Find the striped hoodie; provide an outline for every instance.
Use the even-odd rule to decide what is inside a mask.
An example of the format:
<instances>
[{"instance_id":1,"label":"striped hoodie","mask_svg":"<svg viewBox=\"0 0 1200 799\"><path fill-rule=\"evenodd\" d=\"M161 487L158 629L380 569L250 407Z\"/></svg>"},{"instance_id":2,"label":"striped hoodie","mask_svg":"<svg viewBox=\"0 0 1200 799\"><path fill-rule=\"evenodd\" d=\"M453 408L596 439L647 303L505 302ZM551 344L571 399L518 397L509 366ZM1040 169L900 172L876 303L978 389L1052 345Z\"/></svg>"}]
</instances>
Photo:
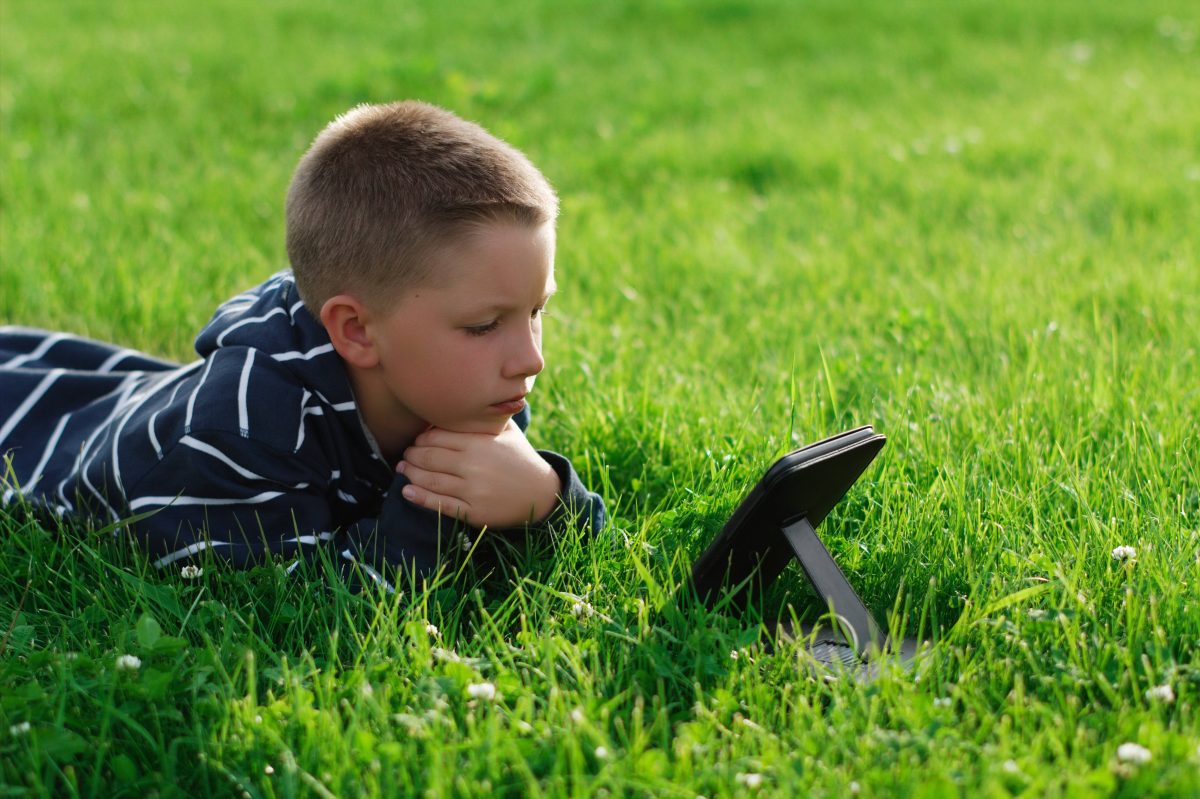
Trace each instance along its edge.
<instances>
[{"instance_id":1,"label":"striped hoodie","mask_svg":"<svg viewBox=\"0 0 1200 799\"><path fill-rule=\"evenodd\" d=\"M390 568L431 570L445 544L446 519L406 501L399 492L408 481L386 463L360 416L345 369L322 325L304 308L289 270L222 304L194 342L199 359L185 366L167 362L134 351L66 334L0 326L0 450L5 460L0 486L5 505L20 499L53 513L130 530L159 567L182 563L206 549L240 567L260 562L268 552L297 560L323 545L379 582ZM540 451L563 482L562 502L546 523L555 526L571 516L594 531L604 524L604 505L599 496L586 490L568 460L555 452ZM525 430L527 410L514 419Z\"/></svg>"}]
</instances>

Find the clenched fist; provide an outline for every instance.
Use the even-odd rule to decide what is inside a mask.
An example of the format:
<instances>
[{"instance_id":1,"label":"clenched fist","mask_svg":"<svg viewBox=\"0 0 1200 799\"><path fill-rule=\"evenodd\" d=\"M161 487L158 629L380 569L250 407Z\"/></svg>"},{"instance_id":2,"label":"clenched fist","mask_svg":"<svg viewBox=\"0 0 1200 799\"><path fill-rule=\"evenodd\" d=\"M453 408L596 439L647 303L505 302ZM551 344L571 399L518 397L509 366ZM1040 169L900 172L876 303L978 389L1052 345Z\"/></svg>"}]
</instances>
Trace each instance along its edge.
<instances>
[{"instance_id":1,"label":"clenched fist","mask_svg":"<svg viewBox=\"0 0 1200 799\"><path fill-rule=\"evenodd\" d=\"M562 485L555 471L532 447L518 426L510 419L499 434L457 432L433 427L420 434L405 452L396 469L412 482L403 489L403 495L412 503L461 519L474 526L501 528L540 522L550 514L559 500Z\"/></svg>"}]
</instances>

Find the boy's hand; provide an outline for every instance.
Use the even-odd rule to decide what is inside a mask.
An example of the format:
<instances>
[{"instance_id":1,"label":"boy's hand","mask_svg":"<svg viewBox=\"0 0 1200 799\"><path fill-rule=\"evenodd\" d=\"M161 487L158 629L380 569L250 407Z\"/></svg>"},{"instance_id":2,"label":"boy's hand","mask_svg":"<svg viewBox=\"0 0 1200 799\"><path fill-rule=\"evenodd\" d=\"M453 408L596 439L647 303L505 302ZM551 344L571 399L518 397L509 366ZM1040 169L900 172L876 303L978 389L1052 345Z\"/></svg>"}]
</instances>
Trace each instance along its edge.
<instances>
[{"instance_id":1,"label":"boy's hand","mask_svg":"<svg viewBox=\"0 0 1200 799\"><path fill-rule=\"evenodd\" d=\"M467 521L470 525L504 528L543 520L555 508L562 486L556 472L533 448L511 418L499 434L457 432L433 427L419 435L404 454L396 469L412 482L402 493L410 502Z\"/></svg>"}]
</instances>

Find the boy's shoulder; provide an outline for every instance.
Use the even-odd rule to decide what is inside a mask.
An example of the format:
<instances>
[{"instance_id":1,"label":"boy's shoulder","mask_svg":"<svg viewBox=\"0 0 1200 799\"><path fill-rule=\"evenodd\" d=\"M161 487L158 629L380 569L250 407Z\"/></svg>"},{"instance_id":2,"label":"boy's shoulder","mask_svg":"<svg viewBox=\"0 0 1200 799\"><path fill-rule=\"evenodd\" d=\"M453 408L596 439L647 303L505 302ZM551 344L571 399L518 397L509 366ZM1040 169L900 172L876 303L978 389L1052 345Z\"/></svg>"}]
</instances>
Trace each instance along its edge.
<instances>
[{"instance_id":1,"label":"boy's shoulder","mask_svg":"<svg viewBox=\"0 0 1200 799\"><path fill-rule=\"evenodd\" d=\"M303 413L304 384L295 374L273 360L269 354L255 348L241 345L223 347L207 355L194 388L186 398L179 397L189 405L185 409L185 434L200 432L236 434L243 438L254 438L277 448L290 447L289 438L294 441Z\"/></svg>"}]
</instances>

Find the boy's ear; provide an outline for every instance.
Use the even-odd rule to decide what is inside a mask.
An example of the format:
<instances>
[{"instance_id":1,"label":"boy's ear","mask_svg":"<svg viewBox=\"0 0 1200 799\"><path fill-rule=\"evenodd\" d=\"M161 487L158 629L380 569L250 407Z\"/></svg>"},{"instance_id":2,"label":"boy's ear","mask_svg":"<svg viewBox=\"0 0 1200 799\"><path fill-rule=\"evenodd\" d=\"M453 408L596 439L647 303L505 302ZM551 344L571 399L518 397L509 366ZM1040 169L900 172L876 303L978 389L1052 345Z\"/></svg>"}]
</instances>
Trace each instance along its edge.
<instances>
[{"instance_id":1,"label":"boy's ear","mask_svg":"<svg viewBox=\"0 0 1200 799\"><path fill-rule=\"evenodd\" d=\"M357 298L348 294L339 294L327 299L321 308L320 319L326 330L336 351L348 364L363 369L370 369L377 365L379 358L368 325L370 318L370 312Z\"/></svg>"}]
</instances>

